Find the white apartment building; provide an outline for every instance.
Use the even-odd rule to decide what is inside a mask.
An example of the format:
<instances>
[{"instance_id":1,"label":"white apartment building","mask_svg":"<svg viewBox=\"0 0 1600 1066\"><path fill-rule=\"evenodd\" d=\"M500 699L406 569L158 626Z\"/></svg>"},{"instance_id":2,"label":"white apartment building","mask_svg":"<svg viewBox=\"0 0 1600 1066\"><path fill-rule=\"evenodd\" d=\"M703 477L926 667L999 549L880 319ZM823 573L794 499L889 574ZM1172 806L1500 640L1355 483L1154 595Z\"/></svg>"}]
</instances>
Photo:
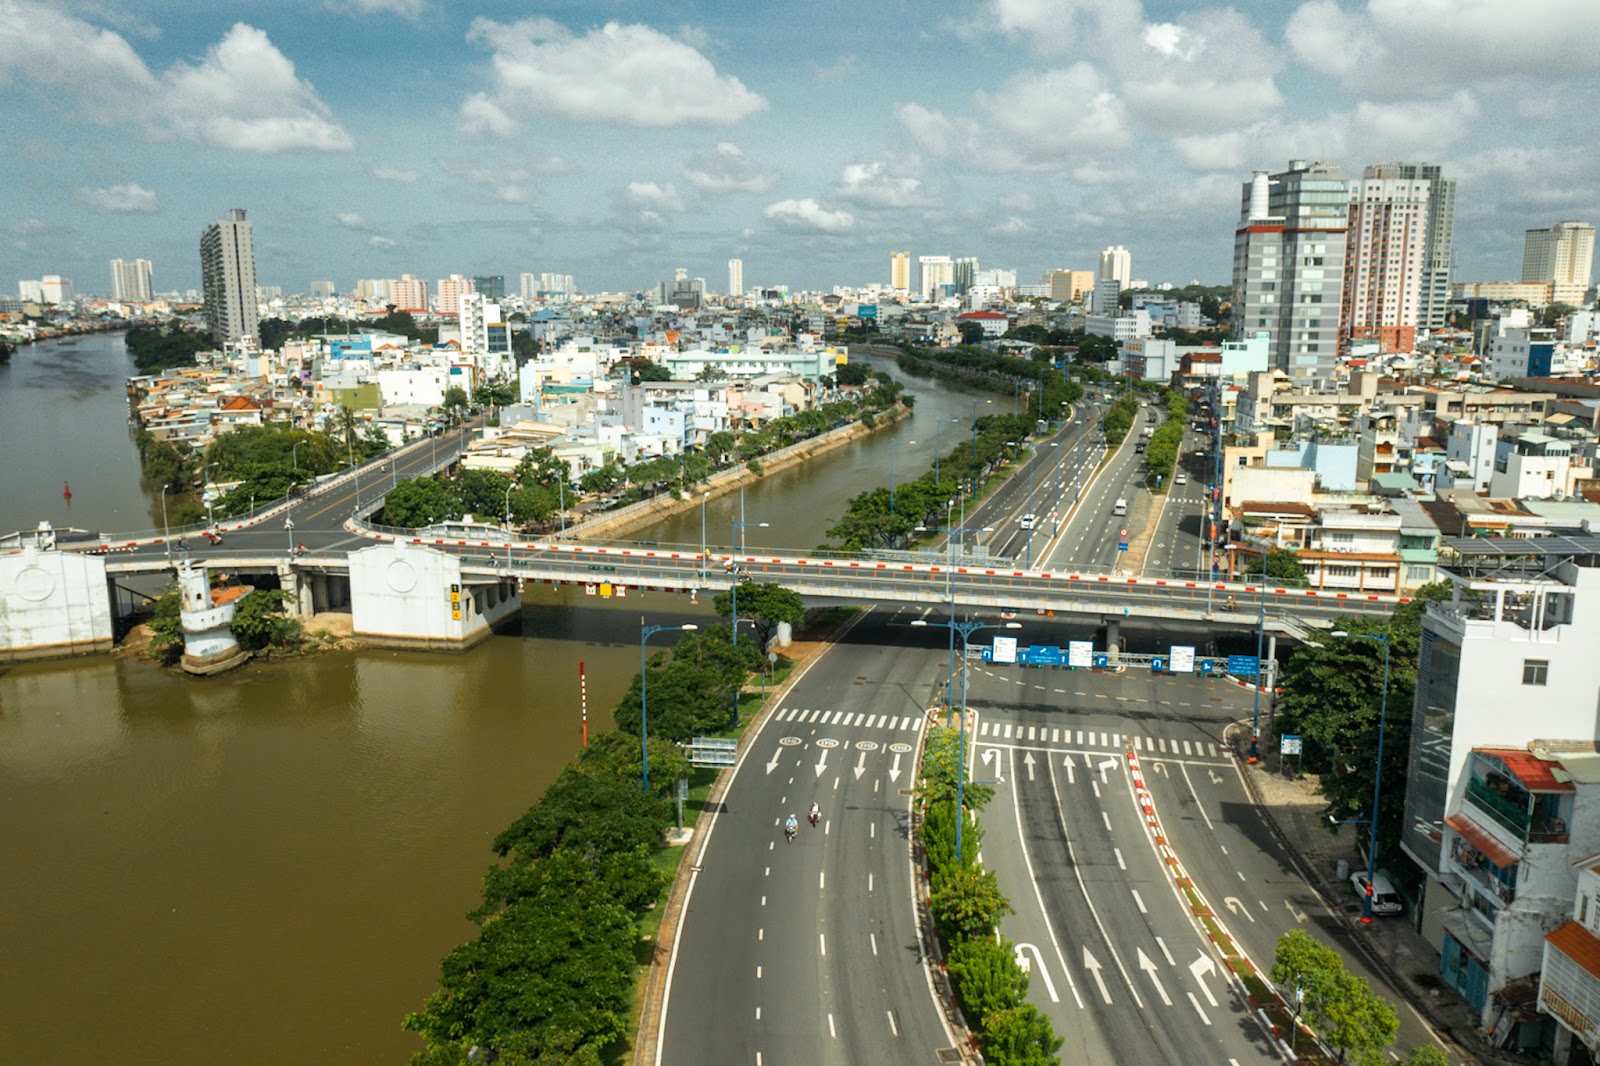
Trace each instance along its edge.
<instances>
[{"instance_id":1,"label":"white apartment building","mask_svg":"<svg viewBox=\"0 0 1600 1066\"><path fill-rule=\"evenodd\" d=\"M1547 283L1552 286L1551 301L1577 307L1585 306L1592 279L1595 232L1593 225L1574 221L1562 221L1546 229L1526 230L1521 280L1526 283Z\"/></svg>"},{"instance_id":2,"label":"white apartment building","mask_svg":"<svg viewBox=\"0 0 1600 1066\"><path fill-rule=\"evenodd\" d=\"M1558 499L1574 495L1577 480L1592 477L1592 467L1574 464L1570 442L1557 439L1537 430L1506 431L1495 445L1494 466L1487 489L1491 498L1512 499Z\"/></svg>"},{"instance_id":3,"label":"white apartment building","mask_svg":"<svg viewBox=\"0 0 1600 1066\"><path fill-rule=\"evenodd\" d=\"M386 407L398 405L417 405L425 407L437 407L443 405L445 393L451 383L450 368L442 366L416 367L404 367L378 370L376 374L382 405Z\"/></svg>"},{"instance_id":4,"label":"white apartment building","mask_svg":"<svg viewBox=\"0 0 1600 1066\"><path fill-rule=\"evenodd\" d=\"M1470 419L1459 419L1450 423L1449 434L1445 442L1446 460L1438 482L1439 488L1469 488L1478 493L1488 493L1490 479L1493 474L1499 434L1499 424L1478 422Z\"/></svg>"},{"instance_id":5,"label":"white apartment building","mask_svg":"<svg viewBox=\"0 0 1600 1066\"><path fill-rule=\"evenodd\" d=\"M724 350L694 350L667 353L662 362L677 381L692 381L708 370L728 379L747 379L777 374L788 375L811 381L833 374L844 350L831 347L781 350L733 346Z\"/></svg>"},{"instance_id":6,"label":"white apartment building","mask_svg":"<svg viewBox=\"0 0 1600 1066\"><path fill-rule=\"evenodd\" d=\"M1342 296L1341 317L1347 340L1377 340L1381 352L1412 352L1421 308L1429 236L1431 181L1401 176L1400 167L1389 163L1366 167L1360 180L1351 186L1348 241Z\"/></svg>"},{"instance_id":7,"label":"white apartment building","mask_svg":"<svg viewBox=\"0 0 1600 1066\"><path fill-rule=\"evenodd\" d=\"M1552 737L1592 750L1596 735L1596 701L1600 680L1600 536L1530 538L1446 538L1441 542L1440 575L1452 584L1452 599L1429 605L1422 621L1400 849L1426 876L1420 919L1420 933L1441 952L1440 974L1493 1028L1506 1011L1499 994L1509 982L1534 975L1541 963L1546 936L1570 916L1575 887L1572 860L1600 852L1600 810L1589 770L1577 774L1534 746Z\"/></svg>"},{"instance_id":8,"label":"white apartment building","mask_svg":"<svg viewBox=\"0 0 1600 1066\"><path fill-rule=\"evenodd\" d=\"M1129 287L1131 276L1131 255L1125 247L1119 245L1106 247L1100 254L1098 262L1097 278L1116 280L1119 293Z\"/></svg>"},{"instance_id":9,"label":"white apartment building","mask_svg":"<svg viewBox=\"0 0 1600 1066\"><path fill-rule=\"evenodd\" d=\"M152 264L148 259L126 260L117 259L110 261L113 300L127 302L149 302L153 299L152 280Z\"/></svg>"},{"instance_id":10,"label":"white apartment building","mask_svg":"<svg viewBox=\"0 0 1600 1066\"><path fill-rule=\"evenodd\" d=\"M922 302L934 301L940 294L940 286L954 284L954 264L950 256L946 255L919 256L920 284L919 292Z\"/></svg>"},{"instance_id":11,"label":"white apartment building","mask_svg":"<svg viewBox=\"0 0 1600 1066\"><path fill-rule=\"evenodd\" d=\"M1085 316L1084 329L1087 334L1109 337L1119 343L1137 338L1149 338L1152 333L1148 312L1141 310L1120 316L1097 314Z\"/></svg>"},{"instance_id":12,"label":"white apartment building","mask_svg":"<svg viewBox=\"0 0 1600 1066\"><path fill-rule=\"evenodd\" d=\"M734 297L743 296L744 290L743 259L733 258L728 261L729 278L727 294Z\"/></svg>"}]
</instances>

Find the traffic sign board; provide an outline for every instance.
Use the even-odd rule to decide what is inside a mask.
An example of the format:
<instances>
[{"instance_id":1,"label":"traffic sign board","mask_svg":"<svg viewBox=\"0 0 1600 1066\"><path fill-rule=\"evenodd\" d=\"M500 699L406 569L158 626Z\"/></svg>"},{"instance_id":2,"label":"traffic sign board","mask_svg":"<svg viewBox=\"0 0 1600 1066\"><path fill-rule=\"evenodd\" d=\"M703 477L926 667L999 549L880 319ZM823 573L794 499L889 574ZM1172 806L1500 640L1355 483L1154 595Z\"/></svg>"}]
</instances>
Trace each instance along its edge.
<instances>
[{"instance_id":1,"label":"traffic sign board","mask_svg":"<svg viewBox=\"0 0 1600 1066\"><path fill-rule=\"evenodd\" d=\"M1109 665L1109 656L1106 654L1096 654L1093 659L1093 665L1095 669L1106 669Z\"/></svg>"},{"instance_id":2,"label":"traffic sign board","mask_svg":"<svg viewBox=\"0 0 1600 1066\"><path fill-rule=\"evenodd\" d=\"M1241 676L1256 676L1259 672L1259 661L1256 656L1246 655L1229 655L1227 659L1227 669L1230 674Z\"/></svg>"},{"instance_id":3,"label":"traffic sign board","mask_svg":"<svg viewBox=\"0 0 1600 1066\"><path fill-rule=\"evenodd\" d=\"M1167 666L1167 662L1166 658L1159 656L1153 656L1150 661L1150 665L1152 672L1166 672Z\"/></svg>"}]
</instances>

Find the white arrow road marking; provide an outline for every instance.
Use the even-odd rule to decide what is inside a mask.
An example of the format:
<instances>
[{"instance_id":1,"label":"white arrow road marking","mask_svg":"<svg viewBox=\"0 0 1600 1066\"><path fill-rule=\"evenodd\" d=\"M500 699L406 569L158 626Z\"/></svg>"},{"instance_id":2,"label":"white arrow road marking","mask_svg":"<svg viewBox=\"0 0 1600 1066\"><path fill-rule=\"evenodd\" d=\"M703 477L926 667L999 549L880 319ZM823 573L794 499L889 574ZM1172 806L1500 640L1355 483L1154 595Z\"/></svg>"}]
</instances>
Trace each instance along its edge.
<instances>
[{"instance_id":1,"label":"white arrow road marking","mask_svg":"<svg viewBox=\"0 0 1600 1066\"><path fill-rule=\"evenodd\" d=\"M1037 972L1044 982L1046 990L1052 1002L1059 1003L1060 1001L1043 959L1042 952L1032 943L1017 943L1015 947L1016 961L1025 973ZM1033 960L1028 959L1028 953L1032 954Z\"/></svg>"},{"instance_id":2,"label":"white arrow road marking","mask_svg":"<svg viewBox=\"0 0 1600 1066\"><path fill-rule=\"evenodd\" d=\"M816 775L819 779L825 769L826 763L826 757L829 749L820 749L819 760L814 767Z\"/></svg>"},{"instance_id":3,"label":"white arrow road marking","mask_svg":"<svg viewBox=\"0 0 1600 1066\"><path fill-rule=\"evenodd\" d=\"M1201 978L1201 974L1214 974L1216 970L1216 965L1214 960L1202 951L1195 961L1188 965L1192 975L1201 988L1208 1002L1214 1007L1218 1006L1217 1001L1206 984ZM1198 1011L1198 1002L1196 1006Z\"/></svg>"},{"instance_id":4,"label":"white arrow road marking","mask_svg":"<svg viewBox=\"0 0 1600 1066\"><path fill-rule=\"evenodd\" d=\"M865 771L866 752L862 751L859 756L857 765L853 769L853 774L858 781Z\"/></svg>"},{"instance_id":5,"label":"white arrow road marking","mask_svg":"<svg viewBox=\"0 0 1600 1066\"><path fill-rule=\"evenodd\" d=\"M780 747L774 754L772 760L765 764L766 773L770 775L779 764L782 749Z\"/></svg>"},{"instance_id":6,"label":"white arrow road marking","mask_svg":"<svg viewBox=\"0 0 1600 1066\"><path fill-rule=\"evenodd\" d=\"M993 748L985 749L981 757L983 762L987 764L992 760L995 765L994 773L995 779L995 783L1005 783L1005 777L999 772L1002 765L1000 755L999 749Z\"/></svg>"},{"instance_id":7,"label":"white arrow road marking","mask_svg":"<svg viewBox=\"0 0 1600 1066\"><path fill-rule=\"evenodd\" d=\"M1214 771L1208 769L1208 775L1213 785L1219 784L1223 783L1224 779L1222 776Z\"/></svg>"},{"instance_id":8,"label":"white arrow road marking","mask_svg":"<svg viewBox=\"0 0 1600 1066\"><path fill-rule=\"evenodd\" d=\"M1102 782L1108 783L1107 770L1114 769L1119 765L1119 761L1115 758L1108 758L1098 763L1097 768L1100 772Z\"/></svg>"},{"instance_id":9,"label":"white arrow road marking","mask_svg":"<svg viewBox=\"0 0 1600 1066\"><path fill-rule=\"evenodd\" d=\"M1027 769L1028 781L1034 781L1034 773L1035 759L1031 751L1025 755L1023 762Z\"/></svg>"},{"instance_id":10,"label":"white arrow road marking","mask_svg":"<svg viewBox=\"0 0 1600 1066\"><path fill-rule=\"evenodd\" d=\"M1111 1004L1112 1000L1105 982L1100 972L1101 966L1085 945L1083 952L1084 965L1090 972L1101 993L1104 1003Z\"/></svg>"},{"instance_id":11,"label":"white arrow road marking","mask_svg":"<svg viewBox=\"0 0 1600 1066\"><path fill-rule=\"evenodd\" d=\"M1285 904L1291 916L1298 924L1304 924L1307 919L1307 915L1304 911L1297 910L1291 901L1285 899Z\"/></svg>"},{"instance_id":12,"label":"white arrow road marking","mask_svg":"<svg viewBox=\"0 0 1600 1066\"><path fill-rule=\"evenodd\" d=\"M1186 994L1202 1020L1206 1025L1210 1026L1212 1022L1201 1007L1198 1001L1192 992ZM1212 1006L1216 1006L1214 1000ZM1209 991L1207 994L1209 999Z\"/></svg>"},{"instance_id":13,"label":"white arrow road marking","mask_svg":"<svg viewBox=\"0 0 1600 1066\"><path fill-rule=\"evenodd\" d=\"M1156 964L1139 948L1137 954L1139 967L1147 973L1164 1005L1171 1006L1171 1001L1158 977L1156 970Z\"/></svg>"},{"instance_id":14,"label":"white arrow road marking","mask_svg":"<svg viewBox=\"0 0 1600 1066\"><path fill-rule=\"evenodd\" d=\"M892 782L896 782L900 772L900 766L901 754L895 752L889 774Z\"/></svg>"},{"instance_id":15,"label":"white arrow road marking","mask_svg":"<svg viewBox=\"0 0 1600 1066\"><path fill-rule=\"evenodd\" d=\"M1154 773L1163 776L1169 776L1167 770L1165 763L1159 761L1154 763L1152 769Z\"/></svg>"},{"instance_id":16,"label":"white arrow road marking","mask_svg":"<svg viewBox=\"0 0 1600 1066\"><path fill-rule=\"evenodd\" d=\"M1068 783L1073 784L1075 779L1074 774L1074 761L1070 755L1065 755L1063 764L1066 770Z\"/></svg>"},{"instance_id":17,"label":"white arrow road marking","mask_svg":"<svg viewBox=\"0 0 1600 1066\"><path fill-rule=\"evenodd\" d=\"M1247 905L1235 897L1225 897L1225 903L1230 913L1237 914L1241 913L1253 923L1256 921L1250 911Z\"/></svg>"}]
</instances>

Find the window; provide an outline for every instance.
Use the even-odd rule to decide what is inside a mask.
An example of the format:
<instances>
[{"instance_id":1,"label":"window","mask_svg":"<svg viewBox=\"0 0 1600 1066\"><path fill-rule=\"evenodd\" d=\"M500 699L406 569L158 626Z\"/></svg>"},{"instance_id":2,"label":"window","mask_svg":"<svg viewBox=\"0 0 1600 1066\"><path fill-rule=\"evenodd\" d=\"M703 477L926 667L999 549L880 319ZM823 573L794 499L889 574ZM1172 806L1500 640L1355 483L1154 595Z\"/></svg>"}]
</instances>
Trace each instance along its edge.
<instances>
[{"instance_id":1,"label":"window","mask_svg":"<svg viewBox=\"0 0 1600 1066\"><path fill-rule=\"evenodd\" d=\"M1526 685L1534 685L1543 686L1547 684L1548 672L1548 660L1524 659L1522 683Z\"/></svg>"}]
</instances>

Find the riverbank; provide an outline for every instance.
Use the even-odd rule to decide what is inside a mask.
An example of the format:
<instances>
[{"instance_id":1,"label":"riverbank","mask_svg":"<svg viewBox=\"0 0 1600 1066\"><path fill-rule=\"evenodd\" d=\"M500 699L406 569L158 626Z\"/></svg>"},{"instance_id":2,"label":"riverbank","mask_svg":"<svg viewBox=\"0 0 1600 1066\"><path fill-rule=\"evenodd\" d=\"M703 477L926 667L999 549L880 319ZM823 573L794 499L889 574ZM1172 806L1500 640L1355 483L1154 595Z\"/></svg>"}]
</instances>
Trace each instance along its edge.
<instances>
[{"instance_id":1,"label":"riverbank","mask_svg":"<svg viewBox=\"0 0 1600 1066\"><path fill-rule=\"evenodd\" d=\"M897 404L892 410L874 416L874 424L871 428L858 421L787 447L759 459L760 474L744 464L715 473L688 498L672 494L663 494L568 527L565 536L569 539L598 540L625 539L629 534L700 506L700 493L716 497L739 491L742 487L802 464L834 450L844 447L894 425L911 414L911 408Z\"/></svg>"}]
</instances>

